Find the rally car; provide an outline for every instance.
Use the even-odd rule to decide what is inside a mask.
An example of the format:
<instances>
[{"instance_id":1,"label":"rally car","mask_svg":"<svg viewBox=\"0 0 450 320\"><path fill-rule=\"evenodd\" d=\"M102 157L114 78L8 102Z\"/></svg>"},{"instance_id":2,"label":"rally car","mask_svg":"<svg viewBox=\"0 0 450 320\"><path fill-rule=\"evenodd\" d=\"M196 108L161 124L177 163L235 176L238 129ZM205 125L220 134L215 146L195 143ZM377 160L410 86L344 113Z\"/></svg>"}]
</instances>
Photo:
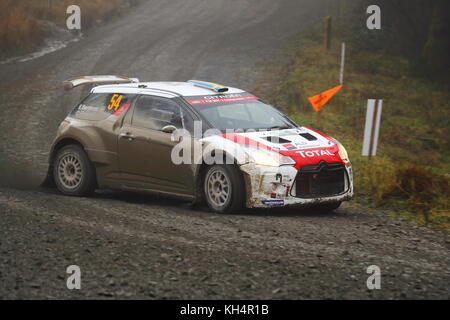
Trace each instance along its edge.
<instances>
[{"instance_id":1,"label":"rally car","mask_svg":"<svg viewBox=\"0 0 450 320\"><path fill-rule=\"evenodd\" d=\"M61 123L51 148L47 181L51 181L65 195L84 196L103 188L154 193L176 196L198 203L205 202L213 212L224 213L235 212L243 208L286 206L311 206L333 211L344 201L353 197L352 168L345 148L335 139L306 127L299 126L278 110L255 96L242 90L208 82L193 80L186 82L141 82L137 79L117 76L85 76L64 81L64 87L70 89L83 85L93 85L92 90L70 113Z\"/></svg>"}]
</instances>

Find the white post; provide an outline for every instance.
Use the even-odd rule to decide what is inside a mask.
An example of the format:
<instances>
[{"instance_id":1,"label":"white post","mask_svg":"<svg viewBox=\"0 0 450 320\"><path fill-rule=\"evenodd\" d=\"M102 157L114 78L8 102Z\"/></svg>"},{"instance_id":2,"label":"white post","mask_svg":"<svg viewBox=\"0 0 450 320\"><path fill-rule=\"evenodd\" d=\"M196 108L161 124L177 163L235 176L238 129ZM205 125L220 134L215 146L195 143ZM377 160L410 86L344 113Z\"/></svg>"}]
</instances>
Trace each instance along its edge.
<instances>
[{"instance_id":1,"label":"white post","mask_svg":"<svg viewBox=\"0 0 450 320\"><path fill-rule=\"evenodd\" d=\"M344 79L344 75L345 57L345 44L343 41L341 48L341 61L340 72L340 76L339 81L340 85L343 85Z\"/></svg>"},{"instance_id":2,"label":"white post","mask_svg":"<svg viewBox=\"0 0 450 320\"><path fill-rule=\"evenodd\" d=\"M363 141L363 145L362 156L368 156L370 161L372 156L375 156L377 148L379 135L380 126L382 109L382 100L370 99L368 101L366 119L364 136Z\"/></svg>"}]
</instances>

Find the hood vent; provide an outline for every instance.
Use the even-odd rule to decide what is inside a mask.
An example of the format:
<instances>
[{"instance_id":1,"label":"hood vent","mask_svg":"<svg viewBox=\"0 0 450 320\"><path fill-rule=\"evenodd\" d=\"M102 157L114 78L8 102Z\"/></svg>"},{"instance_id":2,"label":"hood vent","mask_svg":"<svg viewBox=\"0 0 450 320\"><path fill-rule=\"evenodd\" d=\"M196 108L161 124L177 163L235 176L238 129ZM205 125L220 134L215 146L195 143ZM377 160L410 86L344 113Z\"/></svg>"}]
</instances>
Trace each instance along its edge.
<instances>
[{"instance_id":1,"label":"hood vent","mask_svg":"<svg viewBox=\"0 0 450 320\"><path fill-rule=\"evenodd\" d=\"M268 136L263 138L265 139L272 143L281 144L290 143L291 141L280 137L278 136Z\"/></svg>"},{"instance_id":2,"label":"hood vent","mask_svg":"<svg viewBox=\"0 0 450 320\"><path fill-rule=\"evenodd\" d=\"M313 141L317 140L317 138L309 133L300 133L299 135L308 140L309 141Z\"/></svg>"}]
</instances>

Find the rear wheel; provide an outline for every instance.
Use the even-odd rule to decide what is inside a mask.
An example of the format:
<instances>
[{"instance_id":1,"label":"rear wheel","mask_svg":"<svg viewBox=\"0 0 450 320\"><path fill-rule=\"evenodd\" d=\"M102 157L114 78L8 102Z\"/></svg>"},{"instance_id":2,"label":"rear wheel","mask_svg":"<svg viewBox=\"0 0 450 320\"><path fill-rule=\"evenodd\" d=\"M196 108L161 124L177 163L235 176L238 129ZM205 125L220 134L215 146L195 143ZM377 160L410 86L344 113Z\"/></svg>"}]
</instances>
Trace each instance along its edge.
<instances>
[{"instance_id":1,"label":"rear wheel","mask_svg":"<svg viewBox=\"0 0 450 320\"><path fill-rule=\"evenodd\" d=\"M83 196L91 194L95 189L96 182L95 169L82 148L77 145L69 145L60 149L55 156L53 164L53 174L56 185L59 191L66 195L79 196Z\"/></svg>"},{"instance_id":2,"label":"rear wheel","mask_svg":"<svg viewBox=\"0 0 450 320\"><path fill-rule=\"evenodd\" d=\"M209 207L214 211L218 213L230 213L235 212L243 208L245 197L245 188L242 176L237 167L233 165L215 165L210 167L209 167L205 174L204 185L204 193L205 199Z\"/></svg>"}]
</instances>

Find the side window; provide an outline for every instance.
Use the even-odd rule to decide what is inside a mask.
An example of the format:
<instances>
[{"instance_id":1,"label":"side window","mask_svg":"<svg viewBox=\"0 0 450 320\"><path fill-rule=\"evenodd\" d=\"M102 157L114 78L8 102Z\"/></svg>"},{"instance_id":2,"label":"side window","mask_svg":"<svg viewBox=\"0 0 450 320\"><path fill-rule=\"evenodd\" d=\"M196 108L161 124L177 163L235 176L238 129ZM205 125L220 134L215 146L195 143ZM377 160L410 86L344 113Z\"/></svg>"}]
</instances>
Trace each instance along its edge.
<instances>
[{"instance_id":1,"label":"side window","mask_svg":"<svg viewBox=\"0 0 450 320\"><path fill-rule=\"evenodd\" d=\"M93 93L83 100L78 106L74 108L70 115L78 119L85 120L102 120L108 117L113 114L119 115L129 107L132 99L132 95L123 94L115 93Z\"/></svg>"},{"instance_id":2,"label":"side window","mask_svg":"<svg viewBox=\"0 0 450 320\"><path fill-rule=\"evenodd\" d=\"M160 130L165 126L169 125L173 125L178 128L183 128L183 122L181 108L176 102L171 100L172 99L147 96L141 96L136 104L132 120L132 125L149 129Z\"/></svg>"}]
</instances>

